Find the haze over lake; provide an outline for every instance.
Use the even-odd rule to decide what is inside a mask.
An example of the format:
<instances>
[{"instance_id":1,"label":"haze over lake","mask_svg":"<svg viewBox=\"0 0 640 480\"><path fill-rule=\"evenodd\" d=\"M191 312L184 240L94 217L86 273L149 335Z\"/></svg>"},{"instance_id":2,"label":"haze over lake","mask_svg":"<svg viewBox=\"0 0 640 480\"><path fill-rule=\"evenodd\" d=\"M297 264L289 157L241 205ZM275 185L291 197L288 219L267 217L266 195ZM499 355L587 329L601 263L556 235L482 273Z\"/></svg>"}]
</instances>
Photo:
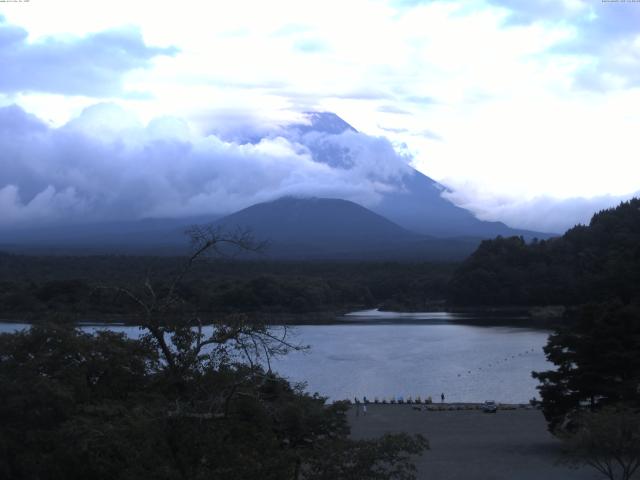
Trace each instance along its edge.
<instances>
[{"instance_id":1,"label":"haze over lake","mask_svg":"<svg viewBox=\"0 0 640 480\"><path fill-rule=\"evenodd\" d=\"M447 313L423 313L401 314L390 312L366 312L349 318L362 322L330 325L308 325L292 327L288 335L290 341L311 347L306 351L290 353L271 362L273 369L294 382L307 381L309 392L317 392L333 400L366 396L370 399L397 396L430 396L438 402L441 393L445 393L447 402L480 402L490 399L506 403L523 403L537 395L536 382L531 376L531 371L549 370L553 366L546 361L542 349L548 338L548 331L518 327L465 325L461 316ZM133 337L139 336L139 328L132 326L83 326L84 330L90 331L105 328L124 332ZM28 325L4 323L0 325L0 332L13 331Z\"/></svg>"}]
</instances>

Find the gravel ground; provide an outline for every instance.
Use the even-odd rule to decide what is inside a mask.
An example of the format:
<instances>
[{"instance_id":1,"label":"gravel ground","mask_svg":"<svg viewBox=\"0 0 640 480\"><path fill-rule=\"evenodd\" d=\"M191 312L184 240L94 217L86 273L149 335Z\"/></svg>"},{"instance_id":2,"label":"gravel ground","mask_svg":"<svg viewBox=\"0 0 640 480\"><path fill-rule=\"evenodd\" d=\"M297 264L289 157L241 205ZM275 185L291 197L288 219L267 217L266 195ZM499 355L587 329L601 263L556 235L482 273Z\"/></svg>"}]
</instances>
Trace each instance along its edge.
<instances>
[{"instance_id":1,"label":"gravel ground","mask_svg":"<svg viewBox=\"0 0 640 480\"><path fill-rule=\"evenodd\" d=\"M494 415L475 410L469 411L416 411L409 405L368 405L366 416L361 412L357 417L355 407L349 412L353 438L367 438L389 433L406 432L412 434L421 433L429 440L431 448L416 460L418 479L441 480L579 480L598 480L603 478L592 468L573 469L557 462L561 454L559 442L547 432L544 417L539 410L500 410Z\"/></svg>"}]
</instances>

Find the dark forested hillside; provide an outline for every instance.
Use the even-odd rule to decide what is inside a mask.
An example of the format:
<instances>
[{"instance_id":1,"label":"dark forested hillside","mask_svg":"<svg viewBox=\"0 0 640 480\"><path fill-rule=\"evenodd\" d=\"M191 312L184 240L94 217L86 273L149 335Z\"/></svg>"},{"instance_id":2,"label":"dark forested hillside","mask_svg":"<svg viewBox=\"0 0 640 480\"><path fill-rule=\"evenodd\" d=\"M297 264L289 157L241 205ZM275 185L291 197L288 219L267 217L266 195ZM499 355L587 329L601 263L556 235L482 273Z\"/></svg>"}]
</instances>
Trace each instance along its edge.
<instances>
[{"instance_id":1,"label":"dark forested hillside","mask_svg":"<svg viewBox=\"0 0 640 480\"><path fill-rule=\"evenodd\" d=\"M479 247L456 271L449 285L449 301L455 304L496 305L572 304L616 298L626 303L640 297L640 199L633 199L612 209L602 211L594 215L588 226L579 225L569 230L561 237L527 243L520 237L501 238L483 241Z\"/></svg>"},{"instance_id":2,"label":"dark forested hillside","mask_svg":"<svg viewBox=\"0 0 640 480\"><path fill-rule=\"evenodd\" d=\"M196 264L181 286L193 309L204 312L231 312L292 313L327 312L384 305L397 308L422 309L446 297L445 287L456 265L443 263L355 262L292 262L212 260ZM171 278L184 262L182 257L94 256L82 257L43 257L0 254L0 316L6 318L35 318L50 313L63 314L82 319L98 314L128 314L134 306L131 300L104 286L137 286L143 283L147 275L160 289L164 278Z\"/></svg>"}]
</instances>

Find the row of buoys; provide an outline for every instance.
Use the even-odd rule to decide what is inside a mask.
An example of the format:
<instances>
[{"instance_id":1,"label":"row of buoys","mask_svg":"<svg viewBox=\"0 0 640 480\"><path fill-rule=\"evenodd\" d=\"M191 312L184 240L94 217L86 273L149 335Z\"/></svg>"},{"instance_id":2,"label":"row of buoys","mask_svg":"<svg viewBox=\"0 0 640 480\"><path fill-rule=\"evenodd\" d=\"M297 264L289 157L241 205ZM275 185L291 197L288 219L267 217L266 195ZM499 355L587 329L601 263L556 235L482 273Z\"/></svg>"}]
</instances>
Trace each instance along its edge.
<instances>
[{"instance_id":1,"label":"row of buoys","mask_svg":"<svg viewBox=\"0 0 640 480\"><path fill-rule=\"evenodd\" d=\"M365 395L361 401L358 397L355 397L353 402L348 399L344 401L358 405L363 404L432 404L433 402L431 396L428 396L423 399L419 396L414 396L416 397L409 396L405 398L402 396L393 396L388 399L385 397L380 398L376 396L373 400L369 400Z\"/></svg>"},{"instance_id":2,"label":"row of buoys","mask_svg":"<svg viewBox=\"0 0 640 480\"><path fill-rule=\"evenodd\" d=\"M506 357L502 360L496 360L488 364L486 368L492 368L499 365L499 364L507 362L518 357L522 357L530 353L534 353L536 349L535 348L531 348L524 351ZM472 374L473 370L469 369L471 370L467 370L467 374ZM478 367L477 371L482 371L484 367ZM458 372L457 376L460 377L464 374Z\"/></svg>"}]
</instances>

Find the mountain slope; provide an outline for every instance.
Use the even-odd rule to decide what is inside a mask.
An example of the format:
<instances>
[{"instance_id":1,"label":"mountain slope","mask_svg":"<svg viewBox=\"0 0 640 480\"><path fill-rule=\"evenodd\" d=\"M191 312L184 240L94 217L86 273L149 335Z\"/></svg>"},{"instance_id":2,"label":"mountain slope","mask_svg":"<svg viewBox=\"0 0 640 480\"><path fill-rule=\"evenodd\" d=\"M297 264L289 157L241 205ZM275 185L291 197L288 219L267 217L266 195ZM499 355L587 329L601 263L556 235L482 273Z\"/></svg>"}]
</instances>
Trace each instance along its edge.
<instances>
[{"instance_id":1,"label":"mountain slope","mask_svg":"<svg viewBox=\"0 0 640 480\"><path fill-rule=\"evenodd\" d=\"M494 222L479 220L468 210L458 207L441 196L442 192L446 190L442 185L423 174L415 170L403 179L404 186L403 190L386 193L379 204L371 207L372 210L392 220L405 228L419 233L441 237L469 236L487 238L492 238L499 235L506 236L522 236L528 240L534 238L550 238L551 234L511 228L501 222Z\"/></svg>"},{"instance_id":2,"label":"mountain slope","mask_svg":"<svg viewBox=\"0 0 640 480\"><path fill-rule=\"evenodd\" d=\"M392 189L380 193L382 200L368 208L409 230L426 235L442 237L469 236L473 237L492 238L498 235L507 236L522 236L526 239L539 238L550 238L552 234L510 228L502 222L491 222L479 220L469 211L459 207L441 196L446 187L406 164L402 178L392 183ZM307 123L290 125L289 129L294 139L307 147L312 154L313 160L336 168L349 169L354 166L354 156L358 154L339 141L339 136L346 134L358 134L357 130L332 112L305 112Z\"/></svg>"},{"instance_id":3,"label":"mountain slope","mask_svg":"<svg viewBox=\"0 0 640 480\"><path fill-rule=\"evenodd\" d=\"M420 238L416 235L407 231L388 220L353 202L337 199L303 198L285 197L274 201L257 204L223 218L215 223L227 226L250 226L256 236L274 241L292 243L304 242L311 245L337 244L358 246L357 242L363 242L367 245L386 245Z\"/></svg>"},{"instance_id":4,"label":"mountain slope","mask_svg":"<svg viewBox=\"0 0 640 480\"><path fill-rule=\"evenodd\" d=\"M441 240L423 236L406 230L383 217L355 203L339 199L303 198L285 197L274 201L254 205L219 220L215 224L226 229L248 228L256 238L269 241L267 256L276 258L389 259L416 259L447 260L464 258L476 247L480 239Z\"/></svg>"}]
</instances>

